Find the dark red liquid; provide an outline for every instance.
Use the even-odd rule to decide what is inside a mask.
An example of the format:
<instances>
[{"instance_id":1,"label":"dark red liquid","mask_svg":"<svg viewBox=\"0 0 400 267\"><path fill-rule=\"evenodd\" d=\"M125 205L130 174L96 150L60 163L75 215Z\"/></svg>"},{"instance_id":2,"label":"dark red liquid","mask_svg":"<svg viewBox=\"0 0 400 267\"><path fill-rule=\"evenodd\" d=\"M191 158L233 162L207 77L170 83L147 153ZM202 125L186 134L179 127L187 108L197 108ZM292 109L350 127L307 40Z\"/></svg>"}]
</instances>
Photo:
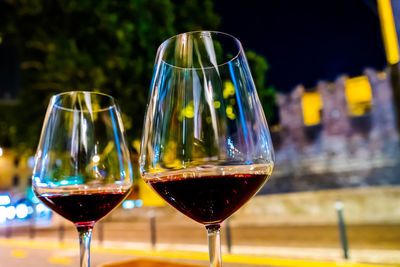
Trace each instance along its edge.
<instances>
[{"instance_id":1,"label":"dark red liquid","mask_svg":"<svg viewBox=\"0 0 400 267\"><path fill-rule=\"evenodd\" d=\"M152 180L148 181L149 185L165 200L174 207L189 217L203 224L220 223L232 214L248 201L260 189L267 179L269 175L240 174L242 175L208 176L197 178L184 178L160 180Z\"/></svg>"},{"instance_id":2,"label":"dark red liquid","mask_svg":"<svg viewBox=\"0 0 400 267\"><path fill-rule=\"evenodd\" d=\"M120 192L113 193L107 192L105 193L79 194L74 194L54 195L48 196L40 195L38 197L45 205L65 218L79 225L91 225L106 215L122 201L126 195L126 193Z\"/></svg>"}]
</instances>

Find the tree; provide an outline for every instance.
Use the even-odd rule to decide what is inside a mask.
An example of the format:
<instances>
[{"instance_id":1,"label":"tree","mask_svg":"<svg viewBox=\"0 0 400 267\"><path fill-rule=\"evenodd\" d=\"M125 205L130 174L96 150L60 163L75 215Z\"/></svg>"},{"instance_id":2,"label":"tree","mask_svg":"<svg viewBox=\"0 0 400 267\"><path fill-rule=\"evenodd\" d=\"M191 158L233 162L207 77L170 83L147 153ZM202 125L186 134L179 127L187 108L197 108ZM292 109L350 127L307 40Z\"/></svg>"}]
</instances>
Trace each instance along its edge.
<instances>
[{"instance_id":1,"label":"tree","mask_svg":"<svg viewBox=\"0 0 400 267\"><path fill-rule=\"evenodd\" d=\"M274 115L274 106L276 102L275 98L276 98L275 88L272 86L266 87L266 74L269 69L269 66L266 59L262 56L258 54L253 51L247 51L246 55L252 74L257 91L264 110L264 112L268 121L271 121Z\"/></svg>"},{"instance_id":2,"label":"tree","mask_svg":"<svg viewBox=\"0 0 400 267\"><path fill-rule=\"evenodd\" d=\"M21 151L32 151L37 144L44 115L50 96L63 91L76 90L98 90L115 96L119 101L127 133L130 140L140 137L145 107L148 95L154 61L158 45L167 38L181 32L203 29L216 30L220 20L218 15L214 13L212 0L130 0L126 1L92 0L4 0L0 2L0 37L3 41L2 45L10 45L17 48L21 61L21 88L18 103L12 106L0 106L1 117L0 126L0 144L8 143ZM256 67L255 71L260 74L266 69ZM248 58L259 58L254 54ZM259 65L258 59L255 65Z\"/></svg>"}]
</instances>

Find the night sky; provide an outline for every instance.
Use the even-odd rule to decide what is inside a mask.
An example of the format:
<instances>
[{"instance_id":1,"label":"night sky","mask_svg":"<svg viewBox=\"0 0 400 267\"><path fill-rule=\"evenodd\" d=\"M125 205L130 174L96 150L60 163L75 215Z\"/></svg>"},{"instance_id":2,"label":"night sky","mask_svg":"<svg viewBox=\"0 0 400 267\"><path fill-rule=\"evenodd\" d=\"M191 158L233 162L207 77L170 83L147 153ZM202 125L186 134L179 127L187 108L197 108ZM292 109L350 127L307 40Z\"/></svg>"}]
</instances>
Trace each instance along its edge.
<instances>
[{"instance_id":1,"label":"night sky","mask_svg":"<svg viewBox=\"0 0 400 267\"><path fill-rule=\"evenodd\" d=\"M261 1L253 0L214 0L215 10L222 18L219 30L229 33L240 39L245 49L251 49L265 56L270 66L267 76L267 85L274 85L278 91L289 91L298 84L302 84L307 88L314 87L318 80L333 81L339 74L347 74L351 77L361 75L366 66L381 70L385 67L386 63L375 0L334 0L329 1L311 0L300 1L296 0Z\"/></svg>"}]
</instances>

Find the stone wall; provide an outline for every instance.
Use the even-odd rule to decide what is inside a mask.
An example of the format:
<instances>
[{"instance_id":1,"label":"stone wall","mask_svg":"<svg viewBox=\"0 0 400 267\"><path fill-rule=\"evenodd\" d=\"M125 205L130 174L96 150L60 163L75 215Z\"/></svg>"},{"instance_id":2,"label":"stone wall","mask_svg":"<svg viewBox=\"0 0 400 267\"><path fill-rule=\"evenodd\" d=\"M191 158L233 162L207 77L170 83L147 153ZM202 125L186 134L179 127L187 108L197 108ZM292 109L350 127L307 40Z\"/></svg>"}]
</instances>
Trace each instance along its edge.
<instances>
[{"instance_id":1,"label":"stone wall","mask_svg":"<svg viewBox=\"0 0 400 267\"><path fill-rule=\"evenodd\" d=\"M301 191L375 185L400 184L400 161L399 144L392 93L389 77L386 72L378 72L368 68L364 73L368 79L372 92L372 109L366 114L355 117L349 115L345 92L347 75L338 77L335 82L319 82L315 88L321 96L323 104L320 124L313 126L305 126L303 122L302 109L302 96L305 91L304 87L298 86L289 94L278 94L278 101L280 116L280 125L279 130L272 133L276 155L276 166L273 177L269 186L263 189L264 193Z\"/></svg>"}]
</instances>

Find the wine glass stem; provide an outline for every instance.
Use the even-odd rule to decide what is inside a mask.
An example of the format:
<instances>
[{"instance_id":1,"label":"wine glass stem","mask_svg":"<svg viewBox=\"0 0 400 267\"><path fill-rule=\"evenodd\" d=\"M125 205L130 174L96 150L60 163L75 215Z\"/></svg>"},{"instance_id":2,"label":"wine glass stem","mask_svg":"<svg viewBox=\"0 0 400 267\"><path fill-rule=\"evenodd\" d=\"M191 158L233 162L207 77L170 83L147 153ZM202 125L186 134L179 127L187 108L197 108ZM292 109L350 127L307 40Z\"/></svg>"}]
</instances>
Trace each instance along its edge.
<instances>
[{"instance_id":1,"label":"wine glass stem","mask_svg":"<svg viewBox=\"0 0 400 267\"><path fill-rule=\"evenodd\" d=\"M80 267L90 267L90 247L92 232L93 226L78 226L77 229L79 234L80 254Z\"/></svg>"},{"instance_id":2,"label":"wine glass stem","mask_svg":"<svg viewBox=\"0 0 400 267\"><path fill-rule=\"evenodd\" d=\"M210 260L210 267L221 267L222 265L221 254L220 233L220 225L218 224L213 224L211 225L206 225L206 226L208 237L209 256Z\"/></svg>"}]
</instances>

